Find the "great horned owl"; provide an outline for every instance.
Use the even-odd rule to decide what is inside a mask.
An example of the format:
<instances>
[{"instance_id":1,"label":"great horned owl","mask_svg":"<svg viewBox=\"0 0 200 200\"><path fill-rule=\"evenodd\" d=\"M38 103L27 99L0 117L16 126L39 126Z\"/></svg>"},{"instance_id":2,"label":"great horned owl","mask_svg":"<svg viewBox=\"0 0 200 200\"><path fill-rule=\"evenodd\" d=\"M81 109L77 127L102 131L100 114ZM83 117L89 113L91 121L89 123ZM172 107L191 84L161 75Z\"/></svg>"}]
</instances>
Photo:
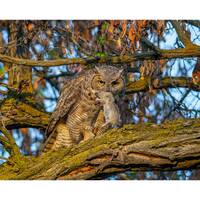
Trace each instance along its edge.
<instances>
[{"instance_id":1,"label":"great horned owl","mask_svg":"<svg viewBox=\"0 0 200 200\"><path fill-rule=\"evenodd\" d=\"M73 144L77 144L82 141L86 140L96 134L93 130L100 111L103 110L103 106L98 97L98 93L103 91L107 92L111 92L114 96L124 89L125 83L124 81L123 70L112 66L104 66L100 67L96 67L92 69L82 72L77 76L67 80L63 87L56 107L50 118L49 124L46 131L46 135L47 139L43 147L43 152L56 149L63 146L69 146Z\"/></svg>"}]
</instances>

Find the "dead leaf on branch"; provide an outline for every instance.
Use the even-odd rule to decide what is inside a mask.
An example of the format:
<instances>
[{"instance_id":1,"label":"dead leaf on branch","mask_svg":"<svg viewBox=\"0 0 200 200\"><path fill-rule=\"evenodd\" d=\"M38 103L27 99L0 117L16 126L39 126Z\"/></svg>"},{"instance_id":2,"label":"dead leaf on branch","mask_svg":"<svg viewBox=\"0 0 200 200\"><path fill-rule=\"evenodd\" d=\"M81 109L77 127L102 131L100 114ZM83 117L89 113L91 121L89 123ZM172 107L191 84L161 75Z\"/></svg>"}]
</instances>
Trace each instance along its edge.
<instances>
[{"instance_id":1,"label":"dead leaf on branch","mask_svg":"<svg viewBox=\"0 0 200 200\"><path fill-rule=\"evenodd\" d=\"M127 20L123 20L122 23L122 31L120 37L122 38L126 35L127 27Z\"/></svg>"},{"instance_id":2,"label":"dead leaf on branch","mask_svg":"<svg viewBox=\"0 0 200 200\"><path fill-rule=\"evenodd\" d=\"M134 25L132 25L129 30L128 36L131 42L132 45L135 41L136 37L135 30L133 26Z\"/></svg>"}]
</instances>

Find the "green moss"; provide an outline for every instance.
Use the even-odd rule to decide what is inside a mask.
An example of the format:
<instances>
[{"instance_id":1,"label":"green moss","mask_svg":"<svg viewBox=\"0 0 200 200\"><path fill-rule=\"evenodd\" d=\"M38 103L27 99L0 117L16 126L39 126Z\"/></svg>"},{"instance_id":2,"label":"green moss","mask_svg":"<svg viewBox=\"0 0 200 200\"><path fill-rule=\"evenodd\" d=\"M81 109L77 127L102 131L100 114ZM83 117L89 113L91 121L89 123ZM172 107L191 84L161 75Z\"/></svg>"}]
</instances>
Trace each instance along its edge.
<instances>
[{"instance_id":1,"label":"green moss","mask_svg":"<svg viewBox=\"0 0 200 200\"><path fill-rule=\"evenodd\" d=\"M133 145L133 148L136 143L138 148L150 150L149 149L159 150L159 152L162 152L167 155L170 148L180 148L180 144L179 140L173 138L181 138L181 134L186 134L190 135L190 132L199 130L198 131L199 134L200 119L196 119L194 120L179 120L171 121L161 125L157 125L149 123L133 125L134 124L128 124L119 129L113 129L101 136L87 141L78 145L75 145L69 148L64 148L57 151L47 153L40 156L36 158L32 157L19 157L11 162L13 163L11 165L5 164L0 167L1 172L0 179L55 179L61 173L67 174L72 171L86 164L86 160L89 156L94 155L99 152L104 151L108 149L119 150L123 147L129 145ZM179 163L178 167L187 167L187 158L186 161L181 161L183 164ZM165 143L166 145L162 147L158 147L161 143ZM172 142L166 143L171 140ZM169 156L175 156L170 154Z\"/></svg>"}]
</instances>

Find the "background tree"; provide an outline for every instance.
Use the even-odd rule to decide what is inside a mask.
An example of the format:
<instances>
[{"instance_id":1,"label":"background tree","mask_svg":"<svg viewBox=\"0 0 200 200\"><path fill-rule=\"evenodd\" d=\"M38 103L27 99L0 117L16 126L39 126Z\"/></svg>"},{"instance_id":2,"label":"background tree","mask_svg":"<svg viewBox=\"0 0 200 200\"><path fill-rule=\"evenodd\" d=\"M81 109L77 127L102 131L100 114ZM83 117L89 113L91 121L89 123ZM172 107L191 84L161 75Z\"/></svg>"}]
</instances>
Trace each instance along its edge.
<instances>
[{"instance_id":1,"label":"background tree","mask_svg":"<svg viewBox=\"0 0 200 200\"><path fill-rule=\"evenodd\" d=\"M43 166L38 167L35 158L29 156L38 154L41 144L44 140L44 131L48 121L49 115L55 107L59 94L60 89L67 78L75 75L81 71L89 69L96 65L109 64L125 68L127 82L126 93L121 99L120 104L123 122L125 124L138 124L130 128L132 138L137 133L150 133L155 136L151 130L141 128L140 124L155 124L155 129L161 130L165 127L171 129L174 125L176 130L181 130L180 122L174 119L184 119L181 122L188 137L181 135L179 139L171 138L173 142L182 147L181 151L187 154L186 147L182 143L184 136L186 143L193 142L197 145L199 143L198 136L199 127L198 119L200 114L199 93L199 77L194 78L198 71L198 58L200 54L199 40L200 30L200 22L187 20L180 21L144 20L133 21L129 20L108 20L78 21L74 20L68 21L38 21L24 20L22 21L0 21L0 81L1 133L0 138L1 144L0 148L2 164L1 168L4 173L1 178L6 178L9 171L11 178L64 178L91 178L126 179L199 179L199 171L191 168L198 168L198 145L194 146L190 156L177 155L183 160L188 164L173 164L174 160L170 157L172 163L161 160L153 164L146 161L137 167L130 167L136 160L132 160L129 164L123 162L123 156L120 164L112 163L112 159L100 166L98 162L94 165L98 167L94 173L91 169L91 159L86 159L89 164L75 163L82 169L70 165L71 175L66 177L61 173L55 177L42 175L38 172L33 175L21 174L21 169L30 164L27 158L35 163L35 168L39 169ZM144 146L143 152L148 156L160 156L160 151L171 153L170 149L160 149L159 152L146 152L151 146ZM111 158L116 157L114 152L110 153L103 148L100 153L101 157L112 154ZM75 154L84 149L91 149L93 143L87 143L85 147L74 150ZM109 139L106 135L101 138L105 143L112 140L112 130ZM60 158L64 155L73 156L66 150L59 154ZM122 134L123 130L129 131L129 125L114 134ZM151 141L141 135L139 141ZM167 140L168 136L163 133L159 138ZM112 164L118 165L119 170L112 170ZM56 154L51 153L46 159L47 164L50 158ZM159 166L164 166L166 171L160 171ZM65 168L67 164L62 162L59 166ZM155 140L155 147L158 148L159 142ZM191 159L191 155L196 158L190 162L186 162ZM125 136L121 140L131 139ZM191 79L194 67L196 70ZM10 172L16 169L20 172ZM79 175L80 170L83 175ZM117 176L112 174L117 172ZM188 120L192 118L197 120ZM25 157L21 155L30 155ZM73 173L78 175L74 177ZM98 153L95 151L90 153Z\"/></svg>"}]
</instances>

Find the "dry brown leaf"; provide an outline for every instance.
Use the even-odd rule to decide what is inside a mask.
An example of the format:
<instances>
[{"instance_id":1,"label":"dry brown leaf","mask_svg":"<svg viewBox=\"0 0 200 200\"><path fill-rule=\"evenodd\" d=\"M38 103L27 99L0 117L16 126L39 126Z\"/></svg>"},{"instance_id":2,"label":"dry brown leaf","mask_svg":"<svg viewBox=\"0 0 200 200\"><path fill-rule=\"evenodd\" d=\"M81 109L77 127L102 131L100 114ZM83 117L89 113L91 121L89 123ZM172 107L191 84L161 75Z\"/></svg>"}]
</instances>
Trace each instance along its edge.
<instances>
[{"instance_id":1,"label":"dry brown leaf","mask_svg":"<svg viewBox=\"0 0 200 200\"><path fill-rule=\"evenodd\" d=\"M121 43L121 39L120 36L116 42L116 47L119 49L121 49L121 45L122 47Z\"/></svg>"},{"instance_id":2,"label":"dry brown leaf","mask_svg":"<svg viewBox=\"0 0 200 200\"><path fill-rule=\"evenodd\" d=\"M51 37L52 36L52 32L49 28L46 32L47 36Z\"/></svg>"},{"instance_id":3,"label":"dry brown leaf","mask_svg":"<svg viewBox=\"0 0 200 200\"><path fill-rule=\"evenodd\" d=\"M119 25L121 21L119 20L113 20L114 24L114 26L118 26Z\"/></svg>"},{"instance_id":4,"label":"dry brown leaf","mask_svg":"<svg viewBox=\"0 0 200 200\"><path fill-rule=\"evenodd\" d=\"M39 86L39 82L41 79L42 78L38 77L34 80L33 86L34 90L37 90Z\"/></svg>"},{"instance_id":5,"label":"dry brown leaf","mask_svg":"<svg viewBox=\"0 0 200 200\"><path fill-rule=\"evenodd\" d=\"M122 23L122 31L120 37L123 38L125 36L127 28L127 20L123 20Z\"/></svg>"},{"instance_id":6,"label":"dry brown leaf","mask_svg":"<svg viewBox=\"0 0 200 200\"><path fill-rule=\"evenodd\" d=\"M49 40L48 39L44 39L42 42L42 43L44 46L48 46L49 44Z\"/></svg>"},{"instance_id":7,"label":"dry brown leaf","mask_svg":"<svg viewBox=\"0 0 200 200\"><path fill-rule=\"evenodd\" d=\"M114 30L114 20L111 20L110 23L108 30L109 33L112 34Z\"/></svg>"},{"instance_id":8,"label":"dry brown leaf","mask_svg":"<svg viewBox=\"0 0 200 200\"><path fill-rule=\"evenodd\" d=\"M164 65L166 62L166 60L162 59L163 60L159 60L159 64L162 65Z\"/></svg>"},{"instance_id":9,"label":"dry brown leaf","mask_svg":"<svg viewBox=\"0 0 200 200\"><path fill-rule=\"evenodd\" d=\"M45 87L46 87L46 80L45 79L41 77L37 77L34 82L33 85L34 90L37 90L40 86Z\"/></svg>"},{"instance_id":10,"label":"dry brown leaf","mask_svg":"<svg viewBox=\"0 0 200 200\"><path fill-rule=\"evenodd\" d=\"M61 50L63 54L66 54L66 48L64 47L62 47Z\"/></svg>"},{"instance_id":11,"label":"dry brown leaf","mask_svg":"<svg viewBox=\"0 0 200 200\"><path fill-rule=\"evenodd\" d=\"M29 23L27 26L28 31L32 31L34 28L34 24L33 23Z\"/></svg>"},{"instance_id":12,"label":"dry brown leaf","mask_svg":"<svg viewBox=\"0 0 200 200\"><path fill-rule=\"evenodd\" d=\"M95 20L93 21L94 25L94 26L98 26L100 24L100 20Z\"/></svg>"},{"instance_id":13,"label":"dry brown leaf","mask_svg":"<svg viewBox=\"0 0 200 200\"><path fill-rule=\"evenodd\" d=\"M83 33L83 36L86 41L89 41L91 39L90 35L91 37L89 29L85 29Z\"/></svg>"},{"instance_id":14,"label":"dry brown leaf","mask_svg":"<svg viewBox=\"0 0 200 200\"><path fill-rule=\"evenodd\" d=\"M132 44L133 42L134 44L136 36L135 31L133 25L132 25L129 30L128 36Z\"/></svg>"},{"instance_id":15,"label":"dry brown leaf","mask_svg":"<svg viewBox=\"0 0 200 200\"><path fill-rule=\"evenodd\" d=\"M21 133L25 135L28 134L28 128L21 128L20 131L23 132Z\"/></svg>"},{"instance_id":16,"label":"dry brown leaf","mask_svg":"<svg viewBox=\"0 0 200 200\"><path fill-rule=\"evenodd\" d=\"M163 20L158 20L157 23L157 32L159 36L162 34L165 24L165 21Z\"/></svg>"}]
</instances>

